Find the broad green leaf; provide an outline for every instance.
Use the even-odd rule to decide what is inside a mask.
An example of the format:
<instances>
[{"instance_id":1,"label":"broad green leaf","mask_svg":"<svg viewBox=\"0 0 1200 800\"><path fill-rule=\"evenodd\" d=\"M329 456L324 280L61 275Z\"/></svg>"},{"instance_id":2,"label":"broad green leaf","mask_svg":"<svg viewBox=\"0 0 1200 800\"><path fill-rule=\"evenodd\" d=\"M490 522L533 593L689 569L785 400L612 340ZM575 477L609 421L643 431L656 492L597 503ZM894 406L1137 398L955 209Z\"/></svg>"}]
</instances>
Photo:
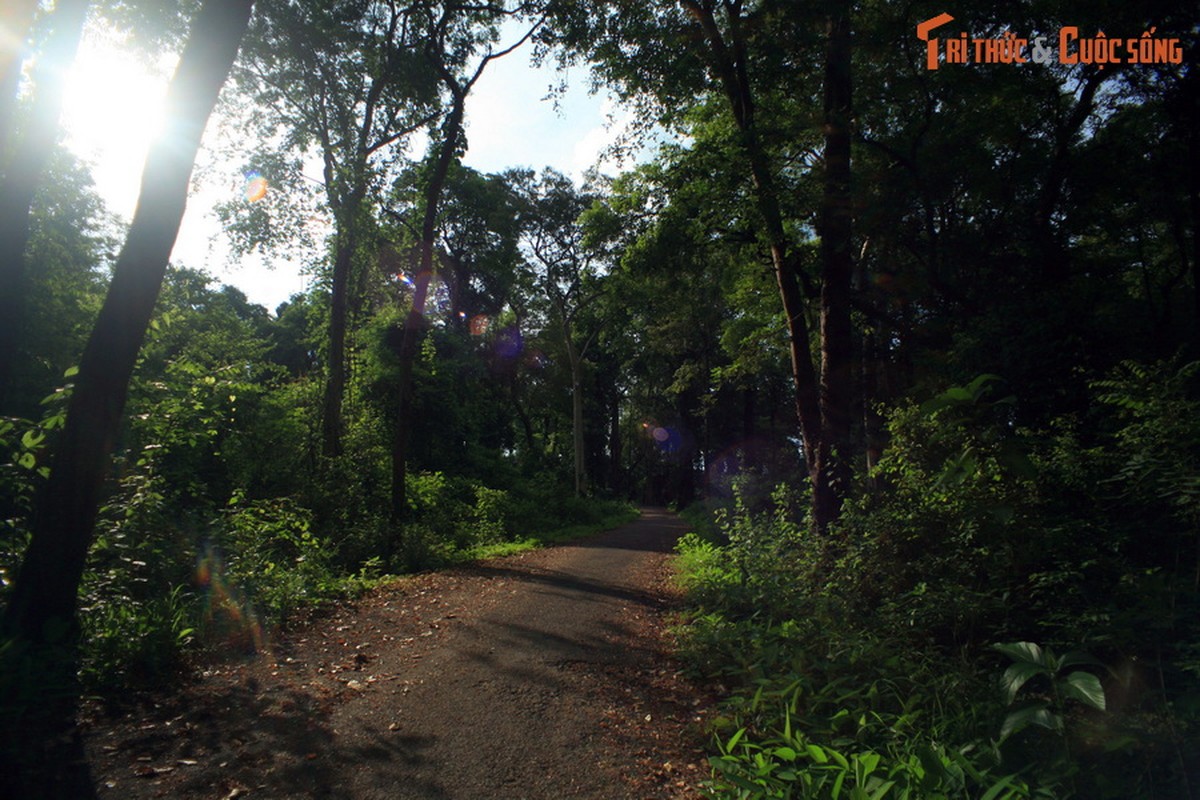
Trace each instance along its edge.
<instances>
[{"instance_id":1,"label":"broad green leaf","mask_svg":"<svg viewBox=\"0 0 1200 800\"><path fill-rule=\"evenodd\" d=\"M1050 712L1045 705L1041 703L1019 709L1007 715L1001 728L1000 739L1003 740L1031 725L1035 725L1052 730L1059 730L1061 722L1060 718Z\"/></svg>"},{"instance_id":2,"label":"broad green leaf","mask_svg":"<svg viewBox=\"0 0 1200 800\"><path fill-rule=\"evenodd\" d=\"M1034 642L1018 642L1007 644L995 644L991 647L1018 662L1026 662L1046 666L1046 660L1042 648Z\"/></svg>"},{"instance_id":3,"label":"broad green leaf","mask_svg":"<svg viewBox=\"0 0 1200 800\"><path fill-rule=\"evenodd\" d=\"M1099 680L1094 674L1081 671L1076 671L1067 676L1062 685L1062 692L1064 696L1073 699L1098 710L1106 710L1106 700L1103 688Z\"/></svg>"},{"instance_id":4,"label":"broad green leaf","mask_svg":"<svg viewBox=\"0 0 1200 800\"><path fill-rule=\"evenodd\" d=\"M45 437L45 433L39 430L26 430L22 436L21 441L22 446L28 450L34 449L44 441Z\"/></svg>"},{"instance_id":5,"label":"broad green leaf","mask_svg":"<svg viewBox=\"0 0 1200 800\"><path fill-rule=\"evenodd\" d=\"M980 374L965 387L970 396L974 399L979 399L988 393L991 389L991 384L1002 380L999 375L991 374Z\"/></svg>"},{"instance_id":6,"label":"broad green leaf","mask_svg":"<svg viewBox=\"0 0 1200 800\"><path fill-rule=\"evenodd\" d=\"M1044 666L1026 661L1018 661L1010 666L1001 677L1001 686L1005 695L1006 703L1011 704L1022 686L1029 680L1040 675L1052 677L1051 673Z\"/></svg>"},{"instance_id":7,"label":"broad green leaf","mask_svg":"<svg viewBox=\"0 0 1200 800\"><path fill-rule=\"evenodd\" d=\"M876 787L873 787L874 789L870 795L870 800L882 800L896 783L894 780L888 780L881 783Z\"/></svg>"},{"instance_id":8,"label":"broad green leaf","mask_svg":"<svg viewBox=\"0 0 1200 800\"><path fill-rule=\"evenodd\" d=\"M816 763L823 764L828 762L829 758L825 751L820 746L813 744L809 744L805 747L809 755Z\"/></svg>"},{"instance_id":9,"label":"broad green leaf","mask_svg":"<svg viewBox=\"0 0 1200 800\"><path fill-rule=\"evenodd\" d=\"M786 746L782 746L774 749L774 755L781 759L791 761L796 759L798 754L793 748Z\"/></svg>"}]
</instances>

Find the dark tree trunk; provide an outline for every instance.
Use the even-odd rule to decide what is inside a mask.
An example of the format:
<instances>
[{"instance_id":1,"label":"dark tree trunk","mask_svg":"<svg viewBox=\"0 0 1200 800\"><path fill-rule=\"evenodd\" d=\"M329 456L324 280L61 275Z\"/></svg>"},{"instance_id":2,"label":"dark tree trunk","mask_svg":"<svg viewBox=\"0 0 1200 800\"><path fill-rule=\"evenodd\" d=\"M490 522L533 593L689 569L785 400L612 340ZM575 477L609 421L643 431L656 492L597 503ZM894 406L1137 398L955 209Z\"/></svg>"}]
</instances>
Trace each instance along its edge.
<instances>
[{"instance_id":1,"label":"dark tree trunk","mask_svg":"<svg viewBox=\"0 0 1200 800\"><path fill-rule=\"evenodd\" d=\"M609 395L609 488L615 495L620 496L624 489L624 478L621 467L622 453L622 441L620 427L620 394L614 391Z\"/></svg>"},{"instance_id":2,"label":"dark tree trunk","mask_svg":"<svg viewBox=\"0 0 1200 800\"><path fill-rule=\"evenodd\" d=\"M837 519L850 488L853 450L852 425L854 402L854 351L851 318L851 286L853 278L851 180L851 102L852 96L849 6L833 3L829 19L824 76L824 186L819 225L822 272L821 299L821 340L822 358L820 400L822 434L817 454L818 488L816 515L818 528L823 529Z\"/></svg>"},{"instance_id":3,"label":"dark tree trunk","mask_svg":"<svg viewBox=\"0 0 1200 800\"><path fill-rule=\"evenodd\" d=\"M0 185L0 286L5 287L0 293L0 413L7 413L12 407L13 377L21 341L28 279L24 261L30 226L30 211L42 174L55 146L65 90L65 75L76 56L88 5L87 0L62 0L51 15L52 29L34 75L35 94L29 122L7 162ZM13 120L11 114L2 129L6 135L11 132Z\"/></svg>"},{"instance_id":4,"label":"dark tree trunk","mask_svg":"<svg viewBox=\"0 0 1200 800\"><path fill-rule=\"evenodd\" d=\"M839 504L831 501L828 473L819 468L822 437L822 413L816 373L811 354L800 268L784 227L780 200L769 158L761 143L755 121L755 103L747 71L747 59L739 10L727 6L729 21L728 42L717 26L711 7L693 0L680 1L698 22L707 40L713 65L731 107L735 123L741 135L742 148L749 165L757 206L763 221L790 339L789 348L795 392L795 411L804 445L805 462L813 489L813 524L819 530L825 530L831 520L825 516Z\"/></svg>"},{"instance_id":5,"label":"dark tree trunk","mask_svg":"<svg viewBox=\"0 0 1200 800\"><path fill-rule=\"evenodd\" d=\"M451 88L453 104L449 115L443 124L443 139L428 183L425 190L420 249L420 256L412 304L405 321L399 356L400 370L396 425L394 429L392 447L391 516L394 522L403 519L407 513L406 476L407 472L407 455L413 400L413 370L418 346L426 328L425 309L429 284L432 279L437 219L441 199L449 170L457 152L465 110L466 93L455 84Z\"/></svg>"},{"instance_id":6,"label":"dark tree trunk","mask_svg":"<svg viewBox=\"0 0 1200 800\"><path fill-rule=\"evenodd\" d=\"M342 409L346 378L345 347L348 313L348 298L355 246L353 231L357 221L351 219L342 223L342 230L338 231L331 286L331 302L328 332L328 370L322 408L322 453L327 458L336 458L342 454Z\"/></svg>"},{"instance_id":7,"label":"dark tree trunk","mask_svg":"<svg viewBox=\"0 0 1200 800\"><path fill-rule=\"evenodd\" d=\"M148 154L136 212L114 271L109 290L82 357L61 440L55 451L48 483L38 495L30 542L3 617L3 635L13 643L5 655L5 676L30 677L5 695L5 702L20 703L3 723L6 763L0 771L15 796L47 798L91 796L78 780L87 768L69 748L77 699L78 589L92 535L106 465L114 447L132 372L153 310L186 204L189 181L202 133L226 78L249 19L251 0L207 0L200 8L167 97L169 127Z\"/></svg>"}]
</instances>

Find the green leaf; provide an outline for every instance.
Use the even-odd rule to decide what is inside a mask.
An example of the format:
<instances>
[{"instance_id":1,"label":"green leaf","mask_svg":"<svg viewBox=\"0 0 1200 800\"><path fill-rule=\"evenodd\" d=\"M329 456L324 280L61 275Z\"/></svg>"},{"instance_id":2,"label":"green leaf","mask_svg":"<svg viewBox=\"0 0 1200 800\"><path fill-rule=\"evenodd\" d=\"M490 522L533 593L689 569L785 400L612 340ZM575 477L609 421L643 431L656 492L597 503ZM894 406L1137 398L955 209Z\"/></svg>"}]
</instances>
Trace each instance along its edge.
<instances>
[{"instance_id":1,"label":"green leaf","mask_svg":"<svg viewBox=\"0 0 1200 800\"><path fill-rule=\"evenodd\" d=\"M965 387L971 399L976 400L980 399L991 391L991 384L1002 380L999 375L991 374L980 374Z\"/></svg>"},{"instance_id":2,"label":"green leaf","mask_svg":"<svg viewBox=\"0 0 1200 800\"><path fill-rule=\"evenodd\" d=\"M888 780L879 784L870 795L870 800L882 800L890 790L897 782L893 780Z\"/></svg>"},{"instance_id":3,"label":"green leaf","mask_svg":"<svg viewBox=\"0 0 1200 800\"><path fill-rule=\"evenodd\" d=\"M1051 713L1043 702L1019 709L1008 714L1003 723L1000 734L1000 739L1003 740L1031 725L1039 726L1054 731L1060 730L1061 724L1061 718Z\"/></svg>"},{"instance_id":4,"label":"green leaf","mask_svg":"<svg viewBox=\"0 0 1200 800\"><path fill-rule=\"evenodd\" d=\"M39 446L44 440L46 436L45 433L39 430L28 430L22 435L21 442L22 446L27 450L31 450Z\"/></svg>"},{"instance_id":5,"label":"green leaf","mask_svg":"<svg viewBox=\"0 0 1200 800\"><path fill-rule=\"evenodd\" d=\"M33 470L36 465L36 457L31 453L28 452L21 455L18 459L17 463L23 468Z\"/></svg>"},{"instance_id":6,"label":"green leaf","mask_svg":"<svg viewBox=\"0 0 1200 800\"><path fill-rule=\"evenodd\" d=\"M1095 709L1103 711L1106 707L1106 700L1103 688L1099 680L1094 674L1081 671L1072 672L1063 682L1061 691L1064 696L1078 701Z\"/></svg>"},{"instance_id":7,"label":"green leaf","mask_svg":"<svg viewBox=\"0 0 1200 800\"><path fill-rule=\"evenodd\" d=\"M1049 678L1053 677L1047 668L1038 664L1021 661L1011 665L1005 672L1001 679L1001 687L1004 692L1007 705L1011 704L1022 686L1029 680L1040 675L1044 675Z\"/></svg>"},{"instance_id":8,"label":"green leaf","mask_svg":"<svg viewBox=\"0 0 1200 800\"><path fill-rule=\"evenodd\" d=\"M809 744L805 747L811 759L820 765L828 762L829 758L825 751L819 746L815 744Z\"/></svg>"},{"instance_id":9,"label":"green leaf","mask_svg":"<svg viewBox=\"0 0 1200 800\"><path fill-rule=\"evenodd\" d=\"M726 773L724 778L735 786L743 790L751 793L751 796L761 796L763 787L748 780L736 774Z\"/></svg>"},{"instance_id":10,"label":"green leaf","mask_svg":"<svg viewBox=\"0 0 1200 800\"><path fill-rule=\"evenodd\" d=\"M796 759L798 754L793 748L786 746L782 746L774 749L773 753L778 758L789 761L792 761Z\"/></svg>"},{"instance_id":11,"label":"green leaf","mask_svg":"<svg viewBox=\"0 0 1200 800\"><path fill-rule=\"evenodd\" d=\"M980 798L980 800L994 800L1003 791L1011 786L1013 781L1017 779L1017 775L1009 775L1004 777L990 788Z\"/></svg>"},{"instance_id":12,"label":"green leaf","mask_svg":"<svg viewBox=\"0 0 1200 800\"><path fill-rule=\"evenodd\" d=\"M879 754L871 752L858 754L857 759L862 768L860 773L861 779L864 779L872 774L879 765L881 758Z\"/></svg>"},{"instance_id":13,"label":"green leaf","mask_svg":"<svg viewBox=\"0 0 1200 800\"><path fill-rule=\"evenodd\" d=\"M1007 644L997 644L991 645L994 649L1006 655L1014 661L1032 663L1047 667L1045 656L1040 646L1031 642L1018 642Z\"/></svg>"},{"instance_id":14,"label":"green leaf","mask_svg":"<svg viewBox=\"0 0 1200 800\"><path fill-rule=\"evenodd\" d=\"M848 773L845 771L838 771L831 792L831 797L835 800L839 797L846 777Z\"/></svg>"},{"instance_id":15,"label":"green leaf","mask_svg":"<svg viewBox=\"0 0 1200 800\"><path fill-rule=\"evenodd\" d=\"M63 378L69 378L73 377L77 375L79 371L79 367L76 365L66 368L63 374Z\"/></svg>"}]
</instances>

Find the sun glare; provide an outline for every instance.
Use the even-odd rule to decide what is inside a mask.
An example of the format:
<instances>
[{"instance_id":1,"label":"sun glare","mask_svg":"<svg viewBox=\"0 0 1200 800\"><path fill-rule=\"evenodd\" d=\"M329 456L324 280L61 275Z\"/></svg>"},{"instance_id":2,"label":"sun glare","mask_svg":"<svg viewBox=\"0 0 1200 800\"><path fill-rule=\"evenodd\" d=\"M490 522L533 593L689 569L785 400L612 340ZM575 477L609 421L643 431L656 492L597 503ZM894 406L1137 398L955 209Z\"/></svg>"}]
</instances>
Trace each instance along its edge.
<instances>
[{"instance_id":1,"label":"sun glare","mask_svg":"<svg viewBox=\"0 0 1200 800\"><path fill-rule=\"evenodd\" d=\"M170 64L160 64L157 73L121 44L120 37L108 29L91 28L81 43L78 56L67 78L62 121L66 146L93 165L93 176L99 191L107 200L112 210L126 217L131 216L136 201L143 164L150 144L161 127Z\"/></svg>"}]
</instances>

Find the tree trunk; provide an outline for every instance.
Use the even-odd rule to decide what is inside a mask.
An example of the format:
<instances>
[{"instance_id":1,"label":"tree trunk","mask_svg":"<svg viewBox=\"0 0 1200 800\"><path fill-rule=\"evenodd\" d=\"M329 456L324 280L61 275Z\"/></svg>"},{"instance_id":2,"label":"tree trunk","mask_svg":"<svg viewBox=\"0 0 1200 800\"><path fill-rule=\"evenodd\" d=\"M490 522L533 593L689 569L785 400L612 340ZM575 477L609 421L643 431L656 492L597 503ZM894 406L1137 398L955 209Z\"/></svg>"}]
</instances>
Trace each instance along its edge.
<instances>
[{"instance_id":1,"label":"tree trunk","mask_svg":"<svg viewBox=\"0 0 1200 800\"><path fill-rule=\"evenodd\" d=\"M156 301L185 208L191 172L204 129L231 66L249 19L251 0L205 0L197 15L167 96L168 127L147 155L138 205L104 303L83 354L62 437L55 451L48 483L38 495L30 542L3 617L3 634L14 642L6 654L5 675L31 678L6 695L6 702L21 702L14 720L4 720L6 763L0 771L16 796L46 798L91 796L79 781L86 768L69 749L77 700L78 589L92 535L105 468L116 441L131 375Z\"/></svg>"},{"instance_id":2,"label":"tree trunk","mask_svg":"<svg viewBox=\"0 0 1200 800\"><path fill-rule=\"evenodd\" d=\"M575 496L581 497L588 491L588 485L585 458L583 392L582 360L571 339L571 331L569 323L564 317L564 337L570 364L572 384L572 434Z\"/></svg>"},{"instance_id":3,"label":"tree trunk","mask_svg":"<svg viewBox=\"0 0 1200 800\"><path fill-rule=\"evenodd\" d=\"M755 104L747 69L747 59L739 9L726 5L729 27L728 42L717 25L711 8L691 0L680 0L685 9L697 20L707 41L714 69L730 104L735 123L741 135L741 146L749 165L756 203L763 222L790 337L789 348L795 392L795 411L802 437L806 464L813 490L813 525L823 532L831 520L827 516L836 505L830 501L827 474L819 468L823 428L820 395L810 347L804 300L800 285L801 273L784 227L780 201L769 159L761 143L755 121Z\"/></svg>"},{"instance_id":4,"label":"tree trunk","mask_svg":"<svg viewBox=\"0 0 1200 800\"><path fill-rule=\"evenodd\" d=\"M336 458L342 454L342 410L346 379L345 344L347 329L349 284L353 263L353 256L356 245L352 231L356 223L351 220L342 223L343 229L337 233L337 242L332 276L330 317L328 331L328 371L322 408L322 453L327 458Z\"/></svg>"},{"instance_id":5,"label":"tree trunk","mask_svg":"<svg viewBox=\"0 0 1200 800\"><path fill-rule=\"evenodd\" d=\"M429 285L432 278L438 212L449 169L456 155L464 118L466 94L455 85L451 90L453 98L451 111L443 125L443 138L429 182L425 190L419 262L412 304L405 321L399 356L400 371L397 419L393 434L392 451L391 516L393 521L403 520L407 513L406 481L407 467L407 454L413 398L412 374L419 342L425 330L425 309Z\"/></svg>"},{"instance_id":6,"label":"tree trunk","mask_svg":"<svg viewBox=\"0 0 1200 800\"><path fill-rule=\"evenodd\" d=\"M837 519L851 486L852 420L854 405L854 362L851 317L852 252L851 157L851 102L852 96L849 6L831 3L826 49L824 84L824 184L819 226L822 267L821 304L821 342L822 358L820 400L822 434L817 454L818 490L816 501L818 527L822 529Z\"/></svg>"},{"instance_id":7,"label":"tree trunk","mask_svg":"<svg viewBox=\"0 0 1200 800\"><path fill-rule=\"evenodd\" d=\"M609 489L617 496L621 496L624 490L624 478L621 465L622 457L622 443L620 427L620 396L615 390L609 397Z\"/></svg>"},{"instance_id":8,"label":"tree trunk","mask_svg":"<svg viewBox=\"0 0 1200 800\"><path fill-rule=\"evenodd\" d=\"M30 226L30 210L44 169L55 147L65 90L65 77L76 56L88 5L87 0L62 0L51 15L52 29L34 73L35 92L29 123L7 162L0 187L0 285L5 289L0 294L0 413L7 413L12 409L14 383L13 376L18 359L28 280L25 258ZM10 116L3 131L9 135L14 120Z\"/></svg>"}]
</instances>

